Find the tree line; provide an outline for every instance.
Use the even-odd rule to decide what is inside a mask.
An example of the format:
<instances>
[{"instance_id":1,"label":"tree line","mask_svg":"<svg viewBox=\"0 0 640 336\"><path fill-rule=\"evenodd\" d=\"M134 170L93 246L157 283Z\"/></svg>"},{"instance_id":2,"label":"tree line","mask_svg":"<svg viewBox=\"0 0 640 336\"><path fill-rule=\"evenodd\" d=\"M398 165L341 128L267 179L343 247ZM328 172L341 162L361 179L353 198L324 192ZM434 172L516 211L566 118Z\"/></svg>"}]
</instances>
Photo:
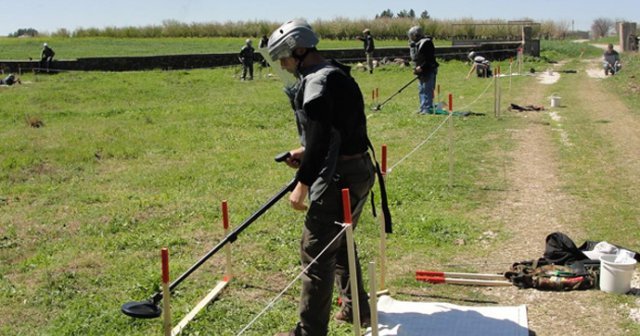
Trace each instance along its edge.
<instances>
[{"instance_id":1,"label":"tree line","mask_svg":"<svg viewBox=\"0 0 640 336\"><path fill-rule=\"evenodd\" d=\"M337 18L330 20L317 20L310 23L321 37L327 39L352 39L360 34L364 28L369 28L376 39L407 39L406 33L411 26L420 25L426 33L439 39L467 38L480 39L484 38L499 39L519 39L521 35L521 26L534 21L521 19L520 24L513 24L506 20L475 20L470 18L445 20L428 18L429 14L425 11L417 18L413 10L403 10L397 13L385 10L374 19L357 19ZM262 20L229 22L185 23L174 20L165 20L159 25L96 28L78 28L72 31L62 28L50 33L42 33L32 28L23 28L9 35L13 37L24 36L85 37L139 38L184 37L258 37L272 33L282 23ZM547 20L533 24L534 35L544 39L562 39L572 35L570 22L564 21L555 21ZM594 37L605 36L613 26L611 19L595 19L592 29Z\"/></svg>"}]
</instances>

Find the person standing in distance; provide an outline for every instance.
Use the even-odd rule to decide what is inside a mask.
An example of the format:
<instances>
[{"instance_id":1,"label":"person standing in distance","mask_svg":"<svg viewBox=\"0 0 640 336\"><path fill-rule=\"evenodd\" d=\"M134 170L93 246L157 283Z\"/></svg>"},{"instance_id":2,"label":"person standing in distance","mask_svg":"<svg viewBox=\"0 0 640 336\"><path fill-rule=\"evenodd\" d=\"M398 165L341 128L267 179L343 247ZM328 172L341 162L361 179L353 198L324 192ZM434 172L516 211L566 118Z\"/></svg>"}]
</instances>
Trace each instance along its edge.
<instances>
[{"instance_id":1,"label":"person standing in distance","mask_svg":"<svg viewBox=\"0 0 640 336\"><path fill-rule=\"evenodd\" d=\"M433 108L433 96L436 83L437 72L439 65L435 57L435 48L432 37L425 36L420 26L412 26L407 33L410 41L410 56L415 65L414 70L414 74L419 78L419 97L420 105L418 113L425 114L434 113Z\"/></svg>"},{"instance_id":2,"label":"person standing in distance","mask_svg":"<svg viewBox=\"0 0 640 336\"><path fill-rule=\"evenodd\" d=\"M367 63L369 72L371 75L373 72L373 53L375 49L373 37L372 36L369 29L368 28L363 30L364 37L357 36L356 38L362 41L363 41L366 58Z\"/></svg>"},{"instance_id":3,"label":"person standing in distance","mask_svg":"<svg viewBox=\"0 0 640 336\"><path fill-rule=\"evenodd\" d=\"M300 249L302 268L309 267L302 277L302 288L299 306L299 321L293 330L275 335L280 336L323 336L328 335L334 280L338 285L343 303L341 309L333 318L340 322L353 322L350 282L350 276L357 276L360 313L360 319L363 325L370 323L370 313L366 292L363 288L360 265L357 260L357 274L349 274L346 241L344 233L335 243L329 244L342 230L343 215L341 189L349 188L353 224L355 228L375 179L373 162L368 152L370 144L367 133L364 100L358 85L350 74L350 68L333 60L325 60L316 49L319 39L308 23L303 20L292 20L282 25L270 36L267 57L281 77L290 76L296 81L283 79L286 85L285 91L289 97L295 114L301 147L291 150L286 163L297 170L296 177L298 182L288 199L294 210L306 211ZM327 251L319 255L326 246Z\"/></svg>"},{"instance_id":4,"label":"person standing in distance","mask_svg":"<svg viewBox=\"0 0 640 336\"><path fill-rule=\"evenodd\" d=\"M48 72L50 64L52 61L55 54L55 53L52 48L48 47L48 43L43 43L43 48L41 53L41 57L40 68L45 68Z\"/></svg>"},{"instance_id":5,"label":"person standing in distance","mask_svg":"<svg viewBox=\"0 0 640 336\"><path fill-rule=\"evenodd\" d=\"M246 39L245 44L241 49L239 56L241 62L243 66L242 80L246 79L247 72L249 72L249 80L253 80L253 72L254 52L254 48L252 47L252 43L251 39Z\"/></svg>"}]
</instances>

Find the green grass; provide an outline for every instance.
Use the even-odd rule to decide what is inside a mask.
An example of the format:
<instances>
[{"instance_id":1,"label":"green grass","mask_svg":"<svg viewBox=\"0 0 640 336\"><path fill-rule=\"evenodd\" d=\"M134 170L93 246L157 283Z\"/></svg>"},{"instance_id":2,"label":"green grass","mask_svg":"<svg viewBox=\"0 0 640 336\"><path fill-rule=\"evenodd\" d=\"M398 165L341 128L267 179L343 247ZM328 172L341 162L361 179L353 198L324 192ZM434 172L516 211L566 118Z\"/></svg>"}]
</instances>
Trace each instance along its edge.
<instances>
[{"instance_id":1,"label":"green grass","mask_svg":"<svg viewBox=\"0 0 640 336\"><path fill-rule=\"evenodd\" d=\"M128 56L169 55L178 54L201 54L239 52L244 43L246 38L226 38L222 37L214 38L98 38L12 38L0 37L0 60L24 60L30 57L39 61L43 43L46 42L55 50L57 59L73 59L87 57ZM318 46L323 49L356 48L362 48L362 42L358 40L322 40ZM406 40L375 40L377 47L409 47ZM450 41L439 40L435 42L440 45L450 45ZM253 37L254 47L258 46L259 39Z\"/></svg>"},{"instance_id":2,"label":"green grass","mask_svg":"<svg viewBox=\"0 0 640 336\"><path fill-rule=\"evenodd\" d=\"M252 82L239 82L231 69L113 73L70 72L52 76L24 75L25 85L3 88L0 112L0 283L0 335L137 335L160 334L161 320L134 320L120 313L121 303L146 299L157 290L160 282L159 249L168 246L171 257L171 276L175 279L221 239L219 202L228 200L232 226L237 226L290 179L294 171L272 161L275 154L297 146L292 112L277 80L261 78ZM380 113L367 110L369 134L375 146L389 145L389 165L394 167L387 180L396 228L388 243L388 258L396 268L387 281L391 289L419 289L425 286L414 281L412 271L425 265L444 264L457 254L474 253L480 234L489 228L500 233L504 224L471 217L476 209L488 207L496 201L485 191L506 188L504 177L505 155L513 145L506 130L526 126L522 118L493 118L491 89L470 106L490 82L476 78L464 81L469 66L458 61L442 62L438 78L443 98L451 91L455 108L488 113L485 117L455 118L455 186L449 189L447 125L430 140L407 157L444 119L440 116L417 116L417 89L412 85L385 105ZM245 231L233 245L235 279L216 303L208 307L189 327L186 334L233 335L252 318L299 272L298 249L303 214L294 212L283 200ZM185 315L224 273L222 254L215 256L180 286L171 301L177 319ZM413 77L407 69L388 67L373 73L353 72L363 91L368 108L373 105L369 93L379 87L380 101L393 94ZM268 335L294 325L299 289L298 283L247 334ZM367 206L356 234L363 264L376 259L378 227ZM513 95L533 81L528 77L513 78ZM332 335L348 334L349 327L332 325ZM42 120L44 127L32 128L27 125L26 118ZM607 198L605 205L619 200Z\"/></svg>"}]
</instances>

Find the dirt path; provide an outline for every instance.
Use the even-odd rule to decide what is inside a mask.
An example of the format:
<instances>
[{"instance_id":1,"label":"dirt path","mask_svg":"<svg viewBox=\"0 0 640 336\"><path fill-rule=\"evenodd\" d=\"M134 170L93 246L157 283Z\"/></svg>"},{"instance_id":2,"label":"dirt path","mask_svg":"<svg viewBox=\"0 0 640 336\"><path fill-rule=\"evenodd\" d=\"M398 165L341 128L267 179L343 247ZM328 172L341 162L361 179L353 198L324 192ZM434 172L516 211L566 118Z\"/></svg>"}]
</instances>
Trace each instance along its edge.
<instances>
[{"instance_id":1,"label":"dirt path","mask_svg":"<svg viewBox=\"0 0 640 336\"><path fill-rule=\"evenodd\" d=\"M552 141L553 132L565 132L560 129L555 129L545 121L549 112L526 114L529 121L527 128L511 131L512 139L517 145L514 151L510 153L512 164L506 172L505 177L510 188L499 195L502 200L492 209L488 209L484 216L505 224L506 233L510 238L499 246L500 260L530 260L543 254L545 237L552 232L558 231L566 233L579 245L584 239L584 234L576 223L580 223L580 204L568 194L562 192L557 144ZM600 291L544 292L531 289L519 290L514 287L498 287L477 289L483 294L503 305L527 304L530 330L537 335L624 335L626 331L619 329L619 323L629 317L629 307L619 307L613 310L605 305L599 303L608 295ZM619 153L617 165L624 165L627 173L640 179L640 166L636 164L640 146L639 122L616 96L604 91L597 83L598 79L589 78L585 78L576 89L585 92L583 104L594 121L603 119L616 121L599 125L598 131L603 137L611 139ZM526 99L533 103L546 101L544 85L539 84L531 87ZM486 255L470 261L479 263L488 261L487 255L496 251L487 251ZM559 114L552 112L551 118L563 118ZM572 145L561 141L561 145Z\"/></svg>"}]
</instances>

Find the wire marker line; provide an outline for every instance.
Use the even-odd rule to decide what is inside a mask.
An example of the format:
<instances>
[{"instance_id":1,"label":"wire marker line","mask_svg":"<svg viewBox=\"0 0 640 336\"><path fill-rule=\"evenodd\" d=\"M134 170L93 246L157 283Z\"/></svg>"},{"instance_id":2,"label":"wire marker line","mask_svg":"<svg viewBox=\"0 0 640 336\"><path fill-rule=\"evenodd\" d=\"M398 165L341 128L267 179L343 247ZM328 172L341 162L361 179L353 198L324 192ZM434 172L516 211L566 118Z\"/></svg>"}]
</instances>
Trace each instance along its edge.
<instances>
[{"instance_id":1,"label":"wire marker line","mask_svg":"<svg viewBox=\"0 0 640 336\"><path fill-rule=\"evenodd\" d=\"M346 232L347 226L341 223L335 223L343 227L342 228L341 231L337 234L331 242L327 244L323 250L310 262L308 266L303 269L278 295L272 299L266 307L237 334L237 336L242 335L246 331L263 315L270 309L271 309L276 302L290 289L293 285L326 251L340 236Z\"/></svg>"}]
</instances>

